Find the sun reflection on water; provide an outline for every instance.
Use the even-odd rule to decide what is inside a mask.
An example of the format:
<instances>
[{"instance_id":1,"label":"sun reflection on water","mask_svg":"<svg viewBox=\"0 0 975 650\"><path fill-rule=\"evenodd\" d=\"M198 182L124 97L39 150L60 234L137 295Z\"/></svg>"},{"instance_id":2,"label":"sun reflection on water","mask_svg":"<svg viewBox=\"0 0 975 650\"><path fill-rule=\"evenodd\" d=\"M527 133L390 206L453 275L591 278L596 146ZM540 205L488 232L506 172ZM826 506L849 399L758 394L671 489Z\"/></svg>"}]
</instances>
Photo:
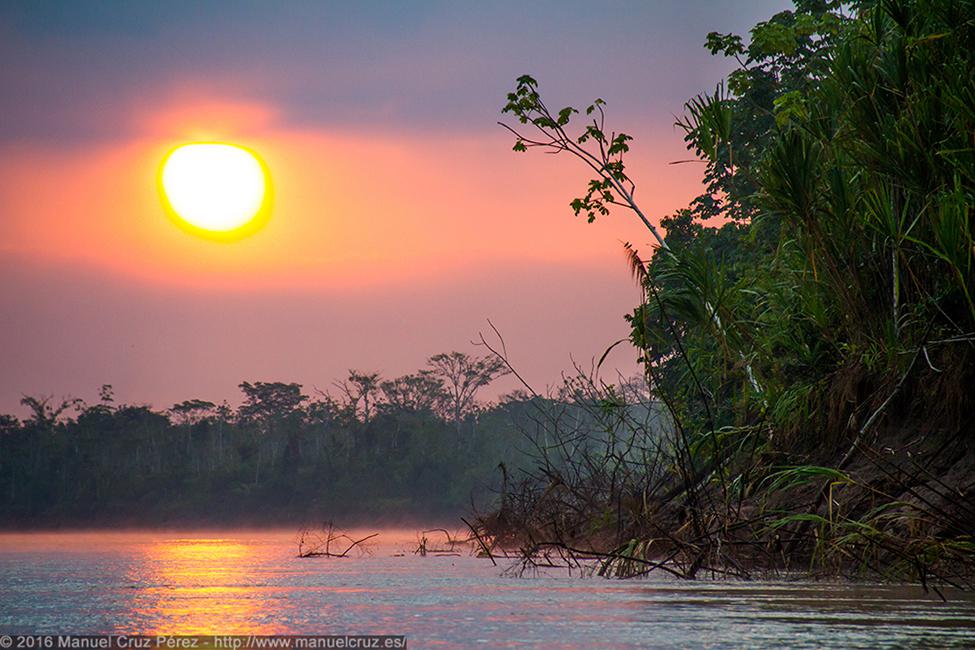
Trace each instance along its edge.
<instances>
[{"instance_id":1,"label":"sun reflection on water","mask_svg":"<svg viewBox=\"0 0 975 650\"><path fill-rule=\"evenodd\" d=\"M278 589L262 580L261 566L264 561L260 547L226 539L197 539L171 539L148 545L145 550L145 561L129 576L136 592L130 620L125 631L151 634L270 634L283 632L283 628L270 615L275 609L271 601L282 597Z\"/></svg>"}]
</instances>

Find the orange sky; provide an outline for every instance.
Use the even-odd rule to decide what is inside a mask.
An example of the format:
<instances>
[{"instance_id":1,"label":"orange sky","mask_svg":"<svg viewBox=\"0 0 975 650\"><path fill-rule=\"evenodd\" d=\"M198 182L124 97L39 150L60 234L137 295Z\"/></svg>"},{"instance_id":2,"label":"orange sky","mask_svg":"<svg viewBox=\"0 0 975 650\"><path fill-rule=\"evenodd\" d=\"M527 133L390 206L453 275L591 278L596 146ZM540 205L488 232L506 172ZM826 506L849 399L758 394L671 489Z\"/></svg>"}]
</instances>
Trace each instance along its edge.
<instances>
[{"instance_id":1,"label":"orange sky","mask_svg":"<svg viewBox=\"0 0 975 650\"><path fill-rule=\"evenodd\" d=\"M276 124L267 106L212 102L186 103L145 116L147 126L138 136L82 149L18 145L0 149L0 202L9 216L0 224L0 237L7 252L40 262L82 263L150 283L249 291L322 287L351 290L374 284L406 284L472 268L531 260L539 263L619 261L619 240L643 242L648 234L631 215L623 212L591 226L573 217L567 205L589 178L575 160L511 153L511 138L500 129L439 137L391 132L299 130ZM200 239L175 227L163 211L154 178L165 152L179 143L201 139L244 143L262 155L273 177L272 219L260 233L229 244ZM685 155L677 133L643 145L630 161L645 211L662 215L684 204L697 193L699 168L666 164Z\"/></svg>"},{"instance_id":2,"label":"orange sky","mask_svg":"<svg viewBox=\"0 0 975 650\"><path fill-rule=\"evenodd\" d=\"M780 3L762 0L745 9L715 8L703 2L644 4L598 18L585 3L531 6L456 8L421 2L410 12L390 12L377 5L313 4L290 16L246 4L215 33L167 5L152 13L136 5L79 13L69 5L0 7L0 112L0 360L0 412L22 413L21 394L73 395L93 400L101 383L113 383L120 399L163 407L191 397L235 402L240 380L282 380L327 387L352 367L393 376L419 368L433 354L454 349L478 353L471 344L490 319L502 329L519 370L539 387L555 383L574 360L586 364L628 331L622 317L639 299L620 250L624 240L649 253L649 236L632 215L621 211L590 226L567 207L590 177L569 157L512 153L512 137L494 123L517 74L533 72L553 106L607 98L611 124L636 136L628 166L642 209L657 219L686 205L700 190L701 165L668 165L688 157L672 117L691 94L708 89L729 67L700 48L708 28L745 29ZM166 151L197 139L240 143L259 153L270 171L274 194L268 226L246 239L228 243L201 239L179 228L164 214L155 179ZM635 371L634 352L620 348L614 360L624 373ZM613 46L593 49L567 46L583 34Z\"/></svg>"},{"instance_id":3,"label":"orange sky","mask_svg":"<svg viewBox=\"0 0 975 650\"><path fill-rule=\"evenodd\" d=\"M571 354L584 363L626 332L622 317L638 297L624 264L620 241L648 242L647 234L632 216L623 212L591 225L573 216L567 204L588 177L572 160L511 153L509 137L499 129L432 139L411 134L290 130L264 118L260 107L210 103L206 110L222 116L242 116L229 127L191 128L205 112L160 109L143 135L81 149L18 145L0 149L0 202L9 216L0 225L5 256L19 261L23 273L54 270L90 280L76 291L93 297L82 309L111 313L154 309L142 299L186 301L189 294L231 300L254 332L226 322L227 308L199 306L195 315L171 315L189 330L134 324L119 336L132 340L150 356L134 372L110 341L95 340L104 329L103 316L54 315L64 329L81 331L80 350L104 349L88 361L75 350L55 350L36 339L37 329L13 351L27 371L4 379L5 407L23 392L92 394L101 383L114 383L121 396L134 400L176 401L183 396L232 397L240 379L297 380L326 387L348 367L368 367L394 374L412 371L437 352L455 348L477 353L469 344L491 319L502 328L531 378L544 387L571 365ZM175 226L164 213L155 183L157 168L167 149L197 135L243 143L261 153L271 173L274 192L271 218L263 231L229 244L200 239ZM683 152L678 136L672 136L632 162L648 212L662 214L688 203L699 187L694 167L666 165ZM281 296L291 296L297 313L335 326L322 341L273 305ZM394 338L358 321L378 319L395 294ZM106 300L106 284L140 287L137 298ZM87 386L59 380L56 368L72 358L70 377L86 374ZM306 357L309 345L319 348L320 369L293 360ZM199 358L211 358L209 382L196 379ZM150 380L165 368L173 383L162 387ZM66 288L48 275L46 291L55 296ZM44 373L36 359L45 355L59 360ZM328 304L345 306L342 316L324 316ZM631 354L620 361L632 371ZM534 336L553 327L563 331Z\"/></svg>"}]
</instances>

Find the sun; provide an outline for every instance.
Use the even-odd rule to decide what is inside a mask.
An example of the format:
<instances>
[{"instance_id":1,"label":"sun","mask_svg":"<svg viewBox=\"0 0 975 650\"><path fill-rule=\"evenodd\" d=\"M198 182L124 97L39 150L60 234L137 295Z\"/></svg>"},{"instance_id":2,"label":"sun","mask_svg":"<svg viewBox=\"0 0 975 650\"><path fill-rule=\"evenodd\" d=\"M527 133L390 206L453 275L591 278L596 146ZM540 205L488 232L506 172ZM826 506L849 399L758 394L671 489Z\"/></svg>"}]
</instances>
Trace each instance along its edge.
<instances>
[{"instance_id":1,"label":"sun","mask_svg":"<svg viewBox=\"0 0 975 650\"><path fill-rule=\"evenodd\" d=\"M172 149L163 160L159 176L159 183L164 205L185 229L204 237L223 240L237 239L252 233L261 227L267 218L269 198L269 177L265 166L252 150L233 144L207 142L185 144Z\"/></svg>"}]
</instances>

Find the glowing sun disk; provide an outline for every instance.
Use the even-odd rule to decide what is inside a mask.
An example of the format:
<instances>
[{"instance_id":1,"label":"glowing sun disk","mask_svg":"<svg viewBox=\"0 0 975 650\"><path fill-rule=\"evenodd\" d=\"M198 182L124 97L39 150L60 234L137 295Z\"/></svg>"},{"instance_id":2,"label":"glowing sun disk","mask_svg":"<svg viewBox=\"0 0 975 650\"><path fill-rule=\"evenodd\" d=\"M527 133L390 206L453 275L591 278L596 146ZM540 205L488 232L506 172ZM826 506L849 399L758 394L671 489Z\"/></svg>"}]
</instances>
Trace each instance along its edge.
<instances>
[{"instance_id":1,"label":"glowing sun disk","mask_svg":"<svg viewBox=\"0 0 975 650\"><path fill-rule=\"evenodd\" d=\"M169 208L181 219L191 226L206 233L227 234L243 229L261 212L265 203L267 180L264 167L253 153L240 146L217 143L195 143L178 146L164 160L160 177L162 191Z\"/></svg>"}]
</instances>

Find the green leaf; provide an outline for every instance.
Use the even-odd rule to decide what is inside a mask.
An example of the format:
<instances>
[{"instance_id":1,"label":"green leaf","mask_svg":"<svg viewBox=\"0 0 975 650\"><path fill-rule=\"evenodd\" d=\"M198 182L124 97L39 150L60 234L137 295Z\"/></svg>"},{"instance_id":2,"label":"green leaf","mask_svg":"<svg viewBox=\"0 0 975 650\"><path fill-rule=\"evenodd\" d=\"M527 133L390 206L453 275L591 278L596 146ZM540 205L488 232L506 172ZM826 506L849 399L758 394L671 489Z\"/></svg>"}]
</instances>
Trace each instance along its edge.
<instances>
[{"instance_id":1,"label":"green leaf","mask_svg":"<svg viewBox=\"0 0 975 650\"><path fill-rule=\"evenodd\" d=\"M744 50L741 37L734 34L723 34L716 32L710 32L707 36L705 47L709 50L712 55L716 54L720 52L725 56L731 56L743 54Z\"/></svg>"}]
</instances>

